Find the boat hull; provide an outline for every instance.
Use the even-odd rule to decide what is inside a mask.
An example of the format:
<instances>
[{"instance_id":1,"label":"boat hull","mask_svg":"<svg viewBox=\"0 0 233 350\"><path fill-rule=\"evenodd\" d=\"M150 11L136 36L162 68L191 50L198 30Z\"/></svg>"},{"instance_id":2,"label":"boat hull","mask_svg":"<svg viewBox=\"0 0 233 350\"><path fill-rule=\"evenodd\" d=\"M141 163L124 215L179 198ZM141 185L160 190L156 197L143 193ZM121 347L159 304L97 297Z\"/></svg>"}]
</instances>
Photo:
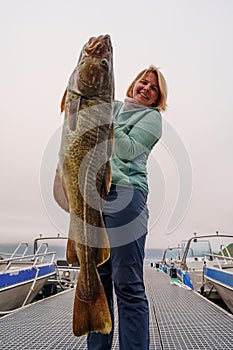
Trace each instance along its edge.
<instances>
[{"instance_id":1,"label":"boat hull","mask_svg":"<svg viewBox=\"0 0 233 350\"><path fill-rule=\"evenodd\" d=\"M52 264L39 266L20 270L13 270L6 273L0 273L0 316L8 313L15 309L19 308L25 305L30 303L36 296L42 288L50 276L51 277L55 272L55 265L53 262Z\"/></svg>"},{"instance_id":2,"label":"boat hull","mask_svg":"<svg viewBox=\"0 0 233 350\"><path fill-rule=\"evenodd\" d=\"M231 312L233 313L233 269L229 270L229 271L212 267L205 267L204 270L204 274L205 280L212 284L213 285L220 296Z\"/></svg>"}]
</instances>

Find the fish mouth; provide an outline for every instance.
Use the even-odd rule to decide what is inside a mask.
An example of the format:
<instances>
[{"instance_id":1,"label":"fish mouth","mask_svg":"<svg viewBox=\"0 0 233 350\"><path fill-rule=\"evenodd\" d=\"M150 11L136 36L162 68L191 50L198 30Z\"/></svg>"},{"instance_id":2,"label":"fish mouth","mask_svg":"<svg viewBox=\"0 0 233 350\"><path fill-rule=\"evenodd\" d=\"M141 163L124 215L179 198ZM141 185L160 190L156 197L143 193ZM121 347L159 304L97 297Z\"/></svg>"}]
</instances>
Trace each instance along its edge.
<instances>
[{"instance_id":1,"label":"fish mouth","mask_svg":"<svg viewBox=\"0 0 233 350\"><path fill-rule=\"evenodd\" d=\"M100 56L104 54L105 53L110 52L112 51L111 40L110 36L107 34L105 35L101 35L97 37L94 37L90 38L88 42L84 48L85 53L90 56L93 55Z\"/></svg>"}]
</instances>

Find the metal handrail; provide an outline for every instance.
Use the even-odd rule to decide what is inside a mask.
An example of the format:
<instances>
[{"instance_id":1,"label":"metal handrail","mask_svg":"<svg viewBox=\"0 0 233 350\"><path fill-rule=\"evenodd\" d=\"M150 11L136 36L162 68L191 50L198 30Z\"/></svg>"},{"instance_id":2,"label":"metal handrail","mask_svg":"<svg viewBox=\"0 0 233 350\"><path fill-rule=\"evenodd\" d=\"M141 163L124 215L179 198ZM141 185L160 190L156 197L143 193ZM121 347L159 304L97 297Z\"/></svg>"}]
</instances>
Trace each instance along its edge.
<instances>
[{"instance_id":1,"label":"metal handrail","mask_svg":"<svg viewBox=\"0 0 233 350\"><path fill-rule=\"evenodd\" d=\"M33 268L36 265L40 256L44 258L44 256L48 256L52 255L51 262L50 262L51 264L54 260L56 253L57 252L49 252L47 253L43 253L30 255L19 257L8 258L1 260L0 261L0 265L2 265L6 263L7 261L7 265L5 270L3 271L7 271L10 267L12 263L12 262L17 261L21 261L25 259L31 259L33 262L33 259L35 259L33 264Z\"/></svg>"},{"instance_id":2,"label":"metal handrail","mask_svg":"<svg viewBox=\"0 0 233 350\"><path fill-rule=\"evenodd\" d=\"M210 256L218 258L224 260L233 260L233 257L229 256L225 256L217 254L213 254L207 253L204 255L209 256Z\"/></svg>"},{"instance_id":3,"label":"metal handrail","mask_svg":"<svg viewBox=\"0 0 233 350\"><path fill-rule=\"evenodd\" d=\"M22 305L23 308L26 304L30 296L34 290L34 286L35 286L38 275L40 270L38 269L40 268L35 267L36 271L36 273L31 287L30 288L30 289Z\"/></svg>"},{"instance_id":4,"label":"metal handrail","mask_svg":"<svg viewBox=\"0 0 233 350\"><path fill-rule=\"evenodd\" d=\"M18 244L15 249L12 253L0 252L0 256L3 257L1 256L9 256L11 258L15 258L19 259L19 262L24 255L25 257L25 255L29 248L29 244L26 242L22 242ZM26 246L23 252L19 254L18 252L19 250L24 244ZM2 258L1 259L1 260L5 260ZM16 255L17 253L17 257Z\"/></svg>"},{"instance_id":5,"label":"metal handrail","mask_svg":"<svg viewBox=\"0 0 233 350\"><path fill-rule=\"evenodd\" d=\"M11 258L15 257L15 256L17 252L21 247L21 246L25 245L26 247L24 251L21 255L20 257L23 257L26 253L29 247L28 243L26 242L22 242L20 243L19 243L11 255Z\"/></svg>"},{"instance_id":6,"label":"metal handrail","mask_svg":"<svg viewBox=\"0 0 233 350\"><path fill-rule=\"evenodd\" d=\"M35 253L35 254L39 254L39 252L43 246L45 246L45 250L44 250L43 254L46 254L48 249L48 243L44 242L42 242ZM41 258L41 262L43 262L44 256Z\"/></svg>"},{"instance_id":7,"label":"metal handrail","mask_svg":"<svg viewBox=\"0 0 233 350\"><path fill-rule=\"evenodd\" d=\"M220 263L220 260L224 261L224 262L226 265L228 261L233 262L233 257L229 256L228 258L228 256L224 256L219 254L210 254L206 253L206 256L209 256L215 258L215 260L217 263L219 268L222 269L223 265L223 264Z\"/></svg>"},{"instance_id":8,"label":"metal handrail","mask_svg":"<svg viewBox=\"0 0 233 350\"><path fill-rule=\"evenodd\" d=\"M38 242L42 240L42 241L45 240L52 240L56 239L61 240L66 240L69 238L61 236L58 234L57 236L47 237L42 237L42 236L38 238L37 237L34 241L34 254L38 249Z\"/></svg>"}]
</instances>

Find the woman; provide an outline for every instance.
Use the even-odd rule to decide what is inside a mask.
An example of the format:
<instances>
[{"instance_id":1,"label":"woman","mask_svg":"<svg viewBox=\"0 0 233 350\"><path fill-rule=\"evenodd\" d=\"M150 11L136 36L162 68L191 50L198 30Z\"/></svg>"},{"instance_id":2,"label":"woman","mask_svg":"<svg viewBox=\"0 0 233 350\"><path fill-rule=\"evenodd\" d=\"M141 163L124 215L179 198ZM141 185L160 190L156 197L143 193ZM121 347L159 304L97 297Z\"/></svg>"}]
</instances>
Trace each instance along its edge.
<instances>
[{"instance_id":1,"label":"woman","mask_svg":"<svg viewBox=\"0 0 233 350\"><path fill-rule=\"evenodd\" d=\"M143 263L148 220L147 199L148 190L146 164L151 150L161 137L162 129L162 124L160 111L164 111L166 107L167 94L166 81L158 68L151 66L139 73L127 90L127 96L124 102L116 101L114 107L114 153L111 158L112 176L112 185L103 212L104 219L111 245L111 257L106 263L99 267L99 271L106 293L113 320L113 283L117 299L118 313L120 350L149 350L149 313L143 278ZM87 341L89 350L107 350L111 349L113 334L107 335L90 333Z\"/></svg>"}]
</instances>

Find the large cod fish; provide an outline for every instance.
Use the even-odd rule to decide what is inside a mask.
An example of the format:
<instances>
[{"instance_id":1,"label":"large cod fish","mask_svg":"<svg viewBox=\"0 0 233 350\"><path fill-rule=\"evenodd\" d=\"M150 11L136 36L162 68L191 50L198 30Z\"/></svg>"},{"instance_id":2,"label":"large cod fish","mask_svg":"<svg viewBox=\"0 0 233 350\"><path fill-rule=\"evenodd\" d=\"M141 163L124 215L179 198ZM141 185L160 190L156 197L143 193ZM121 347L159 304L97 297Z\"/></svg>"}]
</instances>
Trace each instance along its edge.
<instances>
[{"instance_id":1,"label":"large cod fish","mask_svg":"<svg viewBox=\"0 0 233 350\"><path fill-rule=\"evenodd\" d=\"M102 208L111 184L111 170L109 160L112 152L113 132L113 109L114 87L112 48L110 35L102 35L97 37L92 37L82 49L77 66L71 76L61 104L61 111L65 110L63 129L59 158L59 162L54 182L54 198L62 208L70 213L70 223L66 254L69 264L80 264L80 271L78 277L73 314L73 332L77 337L91 332L110 333L112 326L111 318L105 293L96 267L102 264L110 257L110 251L108 238L102 215Z\"/></svg>"}]
</instances>

